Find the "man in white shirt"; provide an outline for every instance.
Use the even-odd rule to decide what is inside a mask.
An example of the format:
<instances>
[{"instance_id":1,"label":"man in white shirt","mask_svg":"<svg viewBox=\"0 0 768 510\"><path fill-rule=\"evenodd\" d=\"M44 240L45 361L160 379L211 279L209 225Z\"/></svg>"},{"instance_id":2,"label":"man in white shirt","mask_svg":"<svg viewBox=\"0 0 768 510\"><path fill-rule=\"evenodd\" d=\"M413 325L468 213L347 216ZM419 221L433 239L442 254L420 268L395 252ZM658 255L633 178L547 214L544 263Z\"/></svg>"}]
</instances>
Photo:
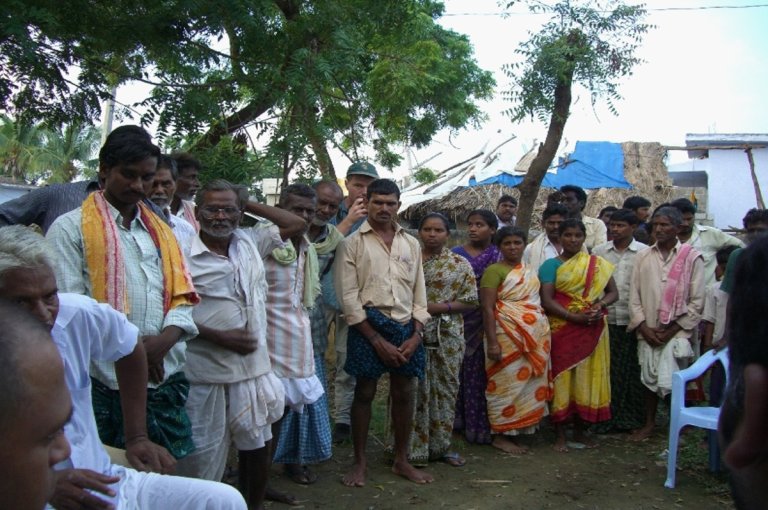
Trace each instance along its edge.
<instances>
[{"instance_id":1,"label":"man in white shirt","mask_svg":"<svg viewBox=\"0 0 768 510\"><path fill-rule=\"evenodd\" d=\"M710 286L715 283L716 254L717 250L725 246L735 246L743 249L744 243L738 239L714 227L699 225L695 223L695 216L696 208L691 201L685 198L680 198L671 202L671 206L679 210L682 216L682 224L677 238L683 243L689 244L701 253L704 261L705 286Z\"/></svg>"},{"instance_id":2,"label":"man in white shirt","mask_svg":"<svg viewBox=\"0 0 768 510\"><path fill-rule=\"evenodd\" d=\"M146 396L147 364L137 328L122 314L108 306L82 295L58 293L49 248L42 237L22 226L0 228L0 296L21 303L51 330L51 335L64 363L66 384L72 396L73 414L63 431L73 447L71 457L57 464L56 488L50 503L60 508L128 508L157 509L175 508L246 509L245 503L235 489L223 484L158 474L172 472L176 462L165 449L149 441L146 428ZM88 369L92 359L114 361L124 409L124 427L127 435L126 456L134 467L154 473L140 472L132 468L112 464L100 441L95 422Z\"/></svg>"},{"instance_id":3,"label":"man in white shirt","mask_svg":"<svg viewBox=\"0 0 768 510\"><path fill-rule=\"evenodd\" d=\"M597 426L601 432L608 432L612 429L626 431L638 428L643 425L643 388L640 378L640 370L637 354L637 338L634 331L628 333L630 284L635 260L639 252L649 247L635 240L634 233L639 223L639 219L631 210L621 209L612 213L609 222L612 241L596 246L592 253L609 261L615 268L613 275L619 294L619 299L608 307L608 322L610 341L611 418Z\"/></svg>"},{"instance_id":4,"label":"man in white shirt","mask_svg":"<svg viewBox=\"0 0 768 510\"><path fill-rule=\"evenodd\" d=\"M542 222L545 232L541 233L530 243L526 246L523 256L523 262L534 270L537 274L540 267L546 260L557 257L561 253L562 249L559 239L559 226L567 217L567 210L563 205L557 204L551 204L544 211L542 217Z\"/></svg>"},{"instance_id":5,"label":"man in white shirt","mask_svg":"<svg viewBox=\"0 0 768 510\"><path fill-rule=\"evenodd\" d=\"M499 198L496 210L496 214L498 221L498 230L506 226L514 227L515 226L518 203L516 198L510 195L504 195Z\"/></svg>"},{"instance_id":6,"label":"man in white shirt","mask_svg":"<svg viewBox=\"0 0 768 510\"><path fill-rule=\"evenodd\" d=\"M256 204L250 208L258 215L274 222L271 228L238 228L247 202L247 194L243 188L222 180L213 180L202 187L196 198L200 232L185 249L188 266L201 301L193 310L193 317L200 332L198 337L188 342L185 372L191 386L186 408L191 421L195 451L179 462L180 474L219 481L224 473L231 443L239 450L239 486L250 508L260 508L264 501L270 463L271 426L283 416L284 394L282 383L273 373L267 343L266 297L267 287L262 257L285 245L281 236L304 228L305 223L293 215L272 207Z\"/></svg>"},{"instance_id":7,"label":"man in white shirt","mask_svg":"<svg viewBox=\"0 0 768 510\"><path fill-rule=\"evenodd\" d=\"M589 252L597 245L607 242L607 230L606 226L600 219L584 216L583 211L586 205L587 197L586 193L583 188L573 185L565 185L560 188L560 192L564 195L564 199L563 203L568 210L569 217L582 221L586 228L586 236L584 245Z\"/></svg>"}]
</instances>

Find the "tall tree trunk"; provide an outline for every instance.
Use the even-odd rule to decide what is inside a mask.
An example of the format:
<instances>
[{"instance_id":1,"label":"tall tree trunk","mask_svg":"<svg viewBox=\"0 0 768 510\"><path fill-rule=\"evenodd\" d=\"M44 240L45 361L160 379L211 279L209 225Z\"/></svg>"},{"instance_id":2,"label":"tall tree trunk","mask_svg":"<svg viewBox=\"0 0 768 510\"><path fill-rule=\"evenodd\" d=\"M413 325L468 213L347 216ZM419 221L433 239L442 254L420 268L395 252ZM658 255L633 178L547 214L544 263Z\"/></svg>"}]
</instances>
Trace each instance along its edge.
<instances>
[{"instance_id":1,"label":"tall tree trunk","mask_svg":"<svg viewBox=\"0 0 768 510\"><path fill-rule=\"evenodd\" d=\"M526 175L518 188L520 192L520 198L516 226L527 232L530 227L534 205L543 180L556 154L563 135L572 99L571 87L574 69L571 69L556 86L554 106L544 143L540 145L536 156L532 162Z\"/></svg>"}]
</instances>

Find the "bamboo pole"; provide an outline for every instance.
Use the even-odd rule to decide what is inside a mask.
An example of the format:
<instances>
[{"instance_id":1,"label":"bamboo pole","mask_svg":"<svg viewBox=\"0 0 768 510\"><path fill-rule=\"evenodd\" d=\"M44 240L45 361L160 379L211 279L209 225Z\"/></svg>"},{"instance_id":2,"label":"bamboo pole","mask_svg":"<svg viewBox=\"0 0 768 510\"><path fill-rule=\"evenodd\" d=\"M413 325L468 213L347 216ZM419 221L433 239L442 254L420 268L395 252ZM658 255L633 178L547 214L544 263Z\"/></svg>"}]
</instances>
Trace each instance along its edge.
<instances>
[{"instance_id":1,"label":"bamboo pole","mask_svg":"<svg viewBox=\"0 0 768 510\"><path fill-rule=\"evenodd\" d=\"M751 147L745 149L747 156L749 164L751 176L756 196L757 207L760 209L765 209L765 206L760 186L756 174L754 160Z\"/></svg>"}]
</instances>

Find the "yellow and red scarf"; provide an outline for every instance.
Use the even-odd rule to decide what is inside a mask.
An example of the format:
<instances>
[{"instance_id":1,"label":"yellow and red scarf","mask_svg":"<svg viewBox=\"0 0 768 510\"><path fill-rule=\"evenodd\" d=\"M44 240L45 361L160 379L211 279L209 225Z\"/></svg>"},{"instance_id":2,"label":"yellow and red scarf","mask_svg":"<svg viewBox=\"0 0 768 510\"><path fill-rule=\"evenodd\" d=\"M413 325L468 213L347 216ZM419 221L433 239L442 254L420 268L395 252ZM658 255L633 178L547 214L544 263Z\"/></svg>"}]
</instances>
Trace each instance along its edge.
<instances>
[{"instance_id":1,"label":"yellow and red scarf","mask_svg":"<svg viewBox=\"0 0 768 510\"><path fill-rule=\"evenodd\" d=\"M82 204L82 226L85 257L91 285L91 296L98 301L106 303L126 314L130 312L130 304L127 298L125 264L117 225L110 212L108 204L101 191L90 194ZM185 261L175 237L169 226L142 203L138 203L139 213L142 222L147 229L159 252L163 277L163 297L164 313L182 304L194 305L200 302L194 288Z\"/></svg>"}]
</instances>

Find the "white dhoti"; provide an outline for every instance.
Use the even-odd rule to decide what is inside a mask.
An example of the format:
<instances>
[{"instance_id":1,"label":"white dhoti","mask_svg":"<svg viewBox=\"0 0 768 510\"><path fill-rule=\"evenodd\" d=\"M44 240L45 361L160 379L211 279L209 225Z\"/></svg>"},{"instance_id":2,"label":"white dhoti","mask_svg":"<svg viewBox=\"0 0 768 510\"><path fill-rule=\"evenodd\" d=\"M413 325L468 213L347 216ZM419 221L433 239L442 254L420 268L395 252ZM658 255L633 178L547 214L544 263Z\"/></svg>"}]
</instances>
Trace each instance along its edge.
<instances>
[{"instance_id":1,"label":"white dhoti","mask_svg":"<svg viewBox=\"0 0 768 510\"><path fill-rule=\"evenodd\" d=\"M694 355L689 339L685 337L675 337L662 346L654 347L641 338L638 342L638 358L641 370L641 382L649 389L654 392L662 398L671 393L672 385L672 374L676 371L687 367Z\"/></svg>"},{"instance_id":2,"label":"white dhoti","mask_svg":"<svg viewBox=\"0 0 768 510\"><path fill-rule=\"evenodd\" d=\"M285 393L285 405L297 413L302 413L305 405L314 404L324 393L324 388L316 374L306 378L279 378L283 385Z\"/></svg>"},{"instance_id":3,"label":"white dhoti","mask_svg":"<svg viewBox=\"0 0 768 510\"><path fill-rule=\"evenodd\" d=\"M256 450L264 447L266 442L272 439L271 425L282 417L286 403L283 383L271 372L256 378L229 384L202 384L192 383L186 405L186 409L192 424L192 438L196 449L188 456L178 461L177 470L180 475L211 480L221 480L225 469L230 443L242 451Z\"/></svg>"}]
</instances>

